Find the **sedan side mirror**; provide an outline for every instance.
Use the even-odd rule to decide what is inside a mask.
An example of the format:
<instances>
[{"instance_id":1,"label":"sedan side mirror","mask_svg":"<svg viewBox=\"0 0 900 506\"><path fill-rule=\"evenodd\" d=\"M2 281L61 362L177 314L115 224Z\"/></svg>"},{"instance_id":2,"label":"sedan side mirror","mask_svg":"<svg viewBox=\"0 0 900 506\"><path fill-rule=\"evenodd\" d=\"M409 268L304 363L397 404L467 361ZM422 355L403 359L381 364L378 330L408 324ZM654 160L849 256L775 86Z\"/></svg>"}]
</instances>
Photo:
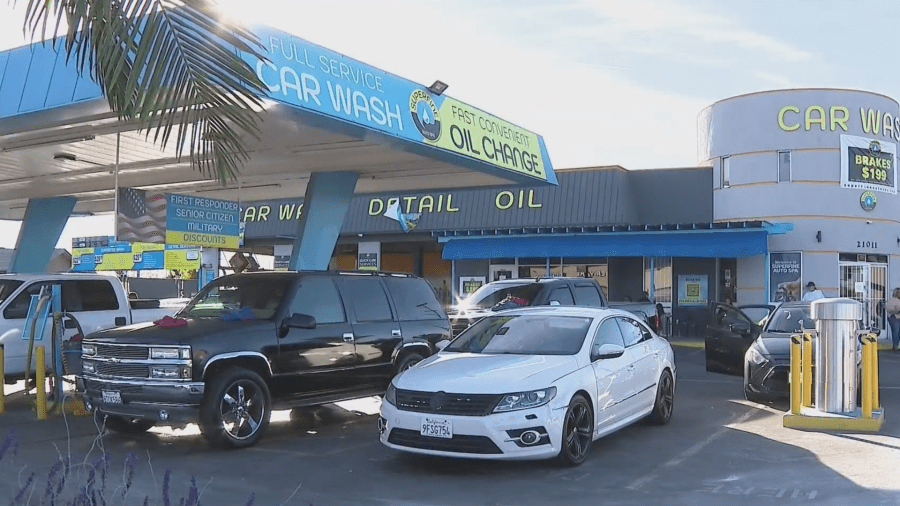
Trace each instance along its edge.
<instances>
[{"instance_id":1,"label":"sedan side mirror","mask_svg":"<svg viewBox=\"0 0 900 506\"><path fill-rule=\"evenodd\" d=\"M550 307L551 306L560 306L560 303L557 301L553 300L549 302Z\"/></svg>"},{"instance_id":2,"label":"sedan side mirror","mask_svg":"<svg viewBox=\"0 0 900 506\"><path fill-rule=\"evenodd\" d=\"M282 329L286 330L290 328L307 329L315 329L317 325L315 318L312 316L304 314L295 313L282 322Z\"/></svg>"},{"instance_id":3,"label":"sedan side mirror","mask_svg":"<svg viewBox=\"0 0 900 506\"><path fill-rule=\"evenodd\" d=\"M438 341L435 345L438 351L440 351L444 349L449 345L451 341L447 340L440 340L442 341Z\"/></svg>"},{"instance_id":4,"label":"sedan side mirror","mask_svg":"<svg viewBox=\"0 0 900 506\"><path fill-rule=\"evenodd\" d=\"M749 324L739 323L732 323L728 328L733 332L743 334L747 334L751 332L751 327Z\"/></svg>"},{"instance_id":5,"label":"sedan side mirror","mask_svg":"<svg viewBox=\"0 0 900 506\"><path fill-rule=\"evenodd\" d=\"M615 344L605 343L598 347L596 346L592 349L591 360L594 361L604 359L618 358L624 354L625 350L624 346Z\"/></svg>"}]
</instances>

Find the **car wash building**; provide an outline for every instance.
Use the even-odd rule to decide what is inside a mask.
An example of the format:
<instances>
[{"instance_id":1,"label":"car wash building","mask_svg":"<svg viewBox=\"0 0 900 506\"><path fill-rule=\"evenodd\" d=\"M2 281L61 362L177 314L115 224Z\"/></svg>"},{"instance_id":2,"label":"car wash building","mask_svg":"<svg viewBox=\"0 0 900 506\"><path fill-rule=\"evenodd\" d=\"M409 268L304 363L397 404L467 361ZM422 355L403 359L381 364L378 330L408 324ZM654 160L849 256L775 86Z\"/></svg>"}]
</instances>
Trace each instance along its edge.
<instances>
[{"instance_id":1,"label":"car wash building","mask_svg":"<svg viewBox=\"0 0 900 506\"><path fill-rule=\"evenodd\" d=\"M583 276L597 279L611 300L639 299L645 291L672 314L673 331L691 332L703 321L708 301L730 301L739 305L799 299L810 280L828 296L854 297L866 303L869 321L883 328L883 302L890 287L900 284L898 209L896 190L896 143L900 133L897 102L878 94L846 90L790 90L758 93L721 100L699 113L698 167L634 171L612 166L557 171L559 186L501 187L356 195L350 206L331 267L411 272L428 278L449 303L484 283L500 279L546 276ZM292 223L302 212L301 200L267 200L244 204L245 244L276 255L276 266L283 266L290 253Z\"/></svg>"}]
</instances>

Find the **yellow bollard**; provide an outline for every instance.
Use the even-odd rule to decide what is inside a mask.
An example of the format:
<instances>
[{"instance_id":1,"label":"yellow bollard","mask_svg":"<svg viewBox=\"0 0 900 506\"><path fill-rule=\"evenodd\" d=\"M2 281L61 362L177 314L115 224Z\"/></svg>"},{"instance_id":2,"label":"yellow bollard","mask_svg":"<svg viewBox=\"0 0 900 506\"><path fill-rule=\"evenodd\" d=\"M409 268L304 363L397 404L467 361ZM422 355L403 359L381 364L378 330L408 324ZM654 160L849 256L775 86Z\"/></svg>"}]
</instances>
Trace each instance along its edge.
<instances>
[{"instance_id":1,"label":"yellow bollard","mask_svg":"<svg viewBox=\"0 0 900 506\"><path fill-rule=\"evenodd\" d=\"M5 390L4 392L5 384L5 358L4 345L0 343L0 414L5 413Z\"/></svg>"},{"instance_id":2,"label":"yellow bollard","mask_svg":"<svg viewBox=\"0 0 900 506\"><path fill-rule=\"evenodd\" d=\"M801 386L802 384L800 366L801 366L801 337L798 335L791 335L791 361L790 365L791 401L791 414L800 415L801 401Z\"/></svg>"},{"instance_id":3,"label":"yellow bollard","mask_svg":"<svg viewBox=\"0 0 900 506\"><path fill-rule=\"evenodd\" d=\"M39 345L36 349L36 403L37 419L42 420L47 419L47 400L45 388L45 348Z\"/></svg>"},{"instance_id":4,"label":"yellow bollard","mask_svg":"<svg viewBox=\"0 0 900 506\"><path fill-rule=\"evenodd\" d=\"M862 402L862 414L863 418L872 418L873 411L872 400L873 400L872 393L871 358L872 344L871 337L867 336L863 341L862 364Z\"/></svg>"},{"instance_id":5,"label":"yellow bollard","mask_svg":"<svg viewBox=\"0 0 900 506\"><path fill-rule=\"evenodd\" d=\"M804 333L803 336L801 356L802 358L802 405L806 407L812 407L812 335L809 333Z\"/></svg>"},{"instance_id":6,"label":"yellow bollard","mask_svg":"<svg viewBox=\"0 0 900 506\"><path fill-rule=\"evenodd\" d=\"M872 377L871 381L872 389L872 400L873 409L880 409L879 386L878 347L877 337L873 333L872 338L872 355L870 363L871 367L871 373Z\"/></svg>"}]
</instances>

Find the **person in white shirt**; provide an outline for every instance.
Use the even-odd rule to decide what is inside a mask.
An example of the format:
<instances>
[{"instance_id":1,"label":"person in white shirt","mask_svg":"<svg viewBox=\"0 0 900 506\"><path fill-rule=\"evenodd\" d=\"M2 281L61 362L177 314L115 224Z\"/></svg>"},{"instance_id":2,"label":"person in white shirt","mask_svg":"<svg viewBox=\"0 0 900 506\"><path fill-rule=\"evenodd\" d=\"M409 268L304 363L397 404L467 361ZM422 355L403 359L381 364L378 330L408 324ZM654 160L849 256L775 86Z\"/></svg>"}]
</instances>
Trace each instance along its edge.
<instances>
[{"instance_id":1,"label":"person in white shirt","mask_svg":"<svg viewBox=\"0 0 900 506\"><path fill-rule=\"evenodd\" d=\"M815 284L811 281L806 285L807 291L802 297L802 301L813 301L819 299L825 298L823 292L817 289Z\"/></svg>"}]
</instances>

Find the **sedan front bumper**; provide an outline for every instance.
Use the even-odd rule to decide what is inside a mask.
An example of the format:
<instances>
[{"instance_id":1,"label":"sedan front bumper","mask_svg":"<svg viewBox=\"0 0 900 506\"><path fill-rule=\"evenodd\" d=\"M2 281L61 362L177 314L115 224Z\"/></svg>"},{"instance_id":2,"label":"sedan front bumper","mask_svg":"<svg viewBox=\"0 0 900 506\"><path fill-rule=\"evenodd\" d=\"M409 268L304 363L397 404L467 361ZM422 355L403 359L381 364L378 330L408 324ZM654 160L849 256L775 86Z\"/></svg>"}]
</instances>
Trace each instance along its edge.
<instances>
[{"instance_id":1,"label":"sedan front bumper","mask_svg":"<svg viewBox=\"0 0 900 506\"><path fill-rule=\"evenodd\" d=\"M429 455L480 459L529 460L554 457L560 453L563 421L567 408L552 409L548 406L483 416L454 416L401 410L387 402L382 402L379 423L380 440L386 446L396 450ZM452 426L452 438L429 437L420 434L422 423L425 418L445 420ZM527 444L522 440L529 441L536 436L534 443ZM523 433L529 431L534 433L523 437Z\"/></svg>"}]
</instances>

